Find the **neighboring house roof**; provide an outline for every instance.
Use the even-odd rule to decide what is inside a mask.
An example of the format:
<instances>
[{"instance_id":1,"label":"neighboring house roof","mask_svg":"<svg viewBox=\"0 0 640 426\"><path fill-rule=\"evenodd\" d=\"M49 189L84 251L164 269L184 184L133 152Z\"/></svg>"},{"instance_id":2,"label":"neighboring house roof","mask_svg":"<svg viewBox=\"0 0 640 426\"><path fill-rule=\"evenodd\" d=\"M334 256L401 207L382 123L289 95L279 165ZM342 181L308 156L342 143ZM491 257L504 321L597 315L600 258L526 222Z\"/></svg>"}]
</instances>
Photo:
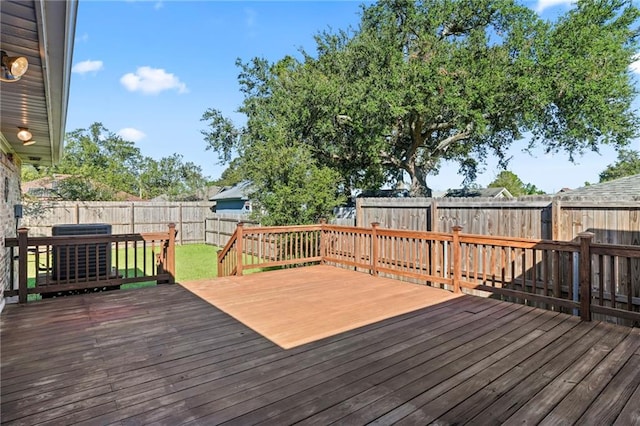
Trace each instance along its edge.
<instances>
[{"instance_id":1,"label":"neighboring house roof","mask_svg":"<svg viewBox=\"0 0 640 426\"><path fill-rule=\"evenodd\" d=\"M629 176L605 182L590 185L572 190L565 191L557 197L561 199L581 198L579 197L592 198L606 198L625 199L640 200L640 174Z\"/></svg>"},{"instance_id":2,"label":"neighboring house roof","mask_svg":"<svg viewBox=\"0 0 640 426\"><path fill-rule=\"evenodd\" d=\"M567 192L572 190L572 189L568 187L564 187L560 189L557 193L559 194Z\"/></svg>"},{"instance_id":3,"label":"neighboring house roof","mask_svg":"<svg viewBox=\"0 0 640 426\"><path fill-rule=\"evenodd\" d=\"M361 192L356 198L402 198L409 197L409 190L405 188L395 188L389 189L368 190Z\"/></svg>"},{"instance_id":4,"label":"neighboring house roof","mask_svg":"<svg viewBox=\"0 0 640 426\"><path fill-rule=\"evenodd\" d=\"M241 200L245 201L249 200L248 195L250 191L250 181L245 181L231 187L225 188L219 193L209 198L210 201L231 200Z\"/></svg>"},{"instance_id":5,"label":"neighboring house roof","mask_svg":"<svg viewBox=\"0 0 640 426\"><path fill-rule=\"evenodd\" d=\"M0 48L10 56L25 56L29 62L28 70L21 80L2 84L2 96L0 96L0 150L17 154L24 163L47 165L58 163L62 155L69 92L78 0L54 1L32 0L9 1L3 0L0 9ZM32 134L35 144L26 147L17 137L18 127L27 127Z\"/></svg>"},{"instance_id":6,"label":"neighboring house roof","mask_svg":"<svg viewBox=\"0 0 640 426\"><path fill-rule=\"evenodd\" d=\"M119 191L115 193L115 198L120 201L145 201L144 199L138 196L122 191Z\"/></svg>"},{"instance_id":7,"label":"neighboring house roof","mask_svg":"<svg viewBox=\"0 0 640 426\"><path fill-rule=\"evenodd\" d=\"M218 194L224 190L224 187L220 186L214 186L209 186L203 189L198 189L196 192L196 197L200 200L209 200L214 196Z\"/></svg>"},{"instance_id":8,"label":"neighboring house roof","mask_svg":"<svg viewBox=\"0 0 640 426\"><path fill-rule=\"evenodd\" d=\"M495 188L491 187L492 188L473 188L451 189L446 192L445 197L472 197L495 198L513 198L513 196L506 188L502 187Z\"/></svg>"},{"instance_id":9,"label":"neighboring house roof","mask_svg":"<svg viewBox=\"0 0 640 426\"><path fill-rule=\"evenodd\" d=\"M74 175L64 174L56 174L53 176L48 176L31 181L21 183L21 189L22 193L40 199L60 199L56 191L58 183L70 178ZM143 199L137 196L122 191L118 191L114 194L116 199L123 201L142 201Z\"/></svg>"},{"instance_id":10,"label":"neighboring house roof","mask_svg":"<svg viewBox=\"0 0 640 426\"><path fill-rule=\"evenodd\" d=\"M173 197L166 194L162 194L151 199L148 201L196 201L209 200L215 195L221 192L225 188L218 186L210 186L205 188L197 189L195 193L187 194L183 194L177 197Z\"/></svg>"},{"instance_id":11,"label":"neighboring house roof","mask_svg":"<svg viewBox=\"0 0 640 426\"><path fill-rule=\"evenodd\" d=\"M22 194L27 194L31 196L43 199L58 198L57 194L53 191L57 188L57 184L62 181L71 177L71 175L65 174L57 174L53 176L46 176L32 181L22 182L21 187Z\"/></svg>"}]
</instances>

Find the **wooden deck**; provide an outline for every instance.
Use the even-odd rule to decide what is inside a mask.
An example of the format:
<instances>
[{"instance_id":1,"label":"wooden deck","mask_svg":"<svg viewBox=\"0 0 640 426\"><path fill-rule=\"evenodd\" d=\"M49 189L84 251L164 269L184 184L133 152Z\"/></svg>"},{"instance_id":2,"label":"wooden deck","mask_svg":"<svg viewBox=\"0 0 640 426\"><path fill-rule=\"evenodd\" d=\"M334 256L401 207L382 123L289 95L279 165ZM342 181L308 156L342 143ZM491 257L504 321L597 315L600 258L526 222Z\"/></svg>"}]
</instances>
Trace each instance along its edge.
<instances>
[{"instance_id":1,"label":"wooden deck","mask_svg":"<svg viewBox=\"0 0 640 426\"><path fill-rule=\"evenodd\" d=\"M336 422L343 424L498 424L636 424L640 423L640 330L596 322L582 322L576 317L490 299L462 296L286 350L177 284L142 289L82 295L6 307L0 318L1 360L1 419L3 424L166 424L316 424ZM287 276L273 274L280 281Z\"/></svg>"},{"instance_id":2,"label":"wooden deck","mask_svg":"<svg viewBox=\"0 0 640 426\"><path fill-rule=\"evenodd\" d=\"M330 266L319 265L304 268L286 269L240 277L235 276L184 283L183 286L283 348L287 349L429 306L460 296L451 292L422 285L404 283L399 281L359 273L355 274L350 270Z\"/></svg>"}]
</instances>

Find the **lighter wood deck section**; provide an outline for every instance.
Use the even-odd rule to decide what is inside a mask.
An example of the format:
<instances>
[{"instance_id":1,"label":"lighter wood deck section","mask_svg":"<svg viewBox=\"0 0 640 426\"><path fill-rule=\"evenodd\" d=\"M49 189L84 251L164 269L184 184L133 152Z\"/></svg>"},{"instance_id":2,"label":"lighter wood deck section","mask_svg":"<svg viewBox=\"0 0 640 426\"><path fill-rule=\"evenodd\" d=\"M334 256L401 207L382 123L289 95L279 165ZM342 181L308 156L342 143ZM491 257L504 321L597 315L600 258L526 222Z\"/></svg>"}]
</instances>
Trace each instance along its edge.
<instances>
[{"instance_id":1,"label":"lighter wood deck section","mask_svg":"<svg viewBox=\"0 0 640 426\"><path fill-rule=\"evenodd\" d=\"M259 273L241 277L229 277L189 282L182 284L187 289L280 346L287 349L324 338L399 315L444 302L460 296L447 291L421 285L410 284L330 266L319 266L290 269Z\"/></svg>"}]
</instances>

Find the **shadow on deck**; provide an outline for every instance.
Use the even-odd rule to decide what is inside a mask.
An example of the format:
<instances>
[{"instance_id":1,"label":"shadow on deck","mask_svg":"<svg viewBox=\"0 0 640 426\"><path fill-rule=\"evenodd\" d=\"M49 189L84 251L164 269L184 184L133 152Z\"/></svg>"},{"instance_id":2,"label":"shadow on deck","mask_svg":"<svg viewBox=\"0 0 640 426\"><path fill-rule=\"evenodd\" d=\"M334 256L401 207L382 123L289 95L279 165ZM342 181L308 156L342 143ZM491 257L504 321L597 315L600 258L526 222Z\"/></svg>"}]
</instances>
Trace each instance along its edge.
<instances>
[{"instance_id":1,"label":"shadow on deck","mask_svg":"<svg viewBox=\"0 0 640 426\"><path fill-rule=\"evenodd\" d=\"M0 317L1 361L1 422L8 424L184 424L252 424L331 423L425 424L436 421L441 424L536 423L544 420L549 423L632 424L640 422L640 330L596 322L581 322L577 317L491 299L464 296L442 301L285 350L181 286L175 285L70 297L7 307ZM235 286L258 285L256 274L232 279ZM282 283L297 269L260 274L262 279L270 274ZM288 314L275 302L283 296L271 293L272 308L287 318ZM373 279L368 275L346 271L354 282ZM371 309L346 294L342 299L365 310ZM326 277L313 287L329 288L333 283ZM315 318L310 322L323 323L329 318ZM303 287L305 280L291 279Z\"/></svg>"}]
</instances>

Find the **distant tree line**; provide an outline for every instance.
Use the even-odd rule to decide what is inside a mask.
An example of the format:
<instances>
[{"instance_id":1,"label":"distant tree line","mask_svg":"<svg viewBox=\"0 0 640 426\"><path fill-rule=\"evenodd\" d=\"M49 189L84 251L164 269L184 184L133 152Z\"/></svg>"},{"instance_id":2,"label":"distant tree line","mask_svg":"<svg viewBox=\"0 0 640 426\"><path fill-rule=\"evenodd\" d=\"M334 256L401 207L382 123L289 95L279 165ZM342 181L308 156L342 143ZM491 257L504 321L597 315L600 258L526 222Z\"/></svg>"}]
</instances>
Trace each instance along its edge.
<instances>
[{"instance_id":1,"label":"distant tree line","mask_svg":"<svg viewBox=\"0 0 640 426\"><path fill-rule=\"evenodd\" d=\"M617 160L615 163L608 165L604 171L599 174L600 182L604 182L631 175L640 174L640 152L633 150L623 149L618 152Z\"/></svg>"},{"instance_id":2,"label":"distant tree line","mask_svg":"<svg viewBox=\"0 0 640 426\"><path fill-rule=\"evenodd\" d=\"M66 134L64 155L59 163L51 167L37 170L32 167L24 167L22 177L26 181L56 174L70 175L71 176L58 182L55 191L61 200L105 201L118 200L129 195L147 199L163 196L170 200L191 199L198 189L204 188L207 182L200 166L183 160L183 156L177 153L157 160L142 155L140 149L132 142L126 140L105 128L101 123L95 122L87 129L78 129Z\"/></svg>"}]
</instances>

